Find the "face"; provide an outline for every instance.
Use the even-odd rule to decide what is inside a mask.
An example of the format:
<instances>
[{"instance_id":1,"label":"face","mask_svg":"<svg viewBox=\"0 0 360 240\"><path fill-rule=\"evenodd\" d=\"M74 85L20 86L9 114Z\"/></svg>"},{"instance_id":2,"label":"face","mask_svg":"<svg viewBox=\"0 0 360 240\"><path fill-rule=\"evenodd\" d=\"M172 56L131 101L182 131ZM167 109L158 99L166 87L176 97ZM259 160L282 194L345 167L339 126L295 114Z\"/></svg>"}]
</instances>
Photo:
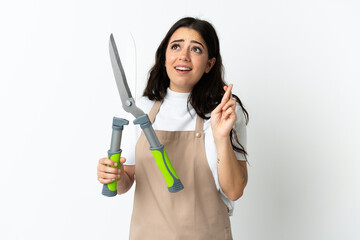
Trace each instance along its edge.
<instances>
[{"instance_id":1,"label":"face","mask_svg":"<svg viewBox=\"0 0 360 240\"><path fill-rule=\"evenodd\" d=\"M215 63L215 58L209 59L208 54L208 50L204 40L196 30L182 27L176 30L171 37L166 50L165 63L166 70L170 81L170 90L177 92L191 92L192 89L205 73L209 72Z\"/></svg>"}]
</instances>

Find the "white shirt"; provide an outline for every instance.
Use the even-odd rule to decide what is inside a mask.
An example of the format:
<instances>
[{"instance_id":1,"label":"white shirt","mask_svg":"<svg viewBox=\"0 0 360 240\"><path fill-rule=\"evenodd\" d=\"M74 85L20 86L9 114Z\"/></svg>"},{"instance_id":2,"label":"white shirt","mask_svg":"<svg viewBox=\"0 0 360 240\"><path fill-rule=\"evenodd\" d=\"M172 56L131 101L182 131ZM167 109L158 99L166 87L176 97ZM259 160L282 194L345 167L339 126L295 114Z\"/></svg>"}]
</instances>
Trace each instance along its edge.
<instances>
[{"instance_id":1,"label":"white shirt","mask_svg":"<svg viewBox=\"0 0 360 240\"><path fill-rule=\"evenodd\" d=\"M197 115L194 109L191 105L187 105L188 98L190 93L180 93L172 91L168 87L167 93L162 104L153 124L154 130L175 131L194 131L196 126L196 119ZM232 215L234 204L222 191L219 183L217 169L217 153L210 123L210 119L204 120L205 150L207 159L214 178L217 189L220 193L222 198L229 210L229 214ZM123 133L121 146L122 150L122 156L127 159L125 163L127 165L135 165L135 146L142 130L139 126L130 123L129 126L125 126ZM233 128L236 128L238 140L246 151L246 124L245 117L238 103L235 110L237 118ZM155 102L150 100L146 97L142 97L136 101L136 105L148 114ZM245 160L245 156L242 154L234 151L235 155L238 160ZM133 121L135 119L129 119L129 121Z\"/></svg>"}]
</instances>

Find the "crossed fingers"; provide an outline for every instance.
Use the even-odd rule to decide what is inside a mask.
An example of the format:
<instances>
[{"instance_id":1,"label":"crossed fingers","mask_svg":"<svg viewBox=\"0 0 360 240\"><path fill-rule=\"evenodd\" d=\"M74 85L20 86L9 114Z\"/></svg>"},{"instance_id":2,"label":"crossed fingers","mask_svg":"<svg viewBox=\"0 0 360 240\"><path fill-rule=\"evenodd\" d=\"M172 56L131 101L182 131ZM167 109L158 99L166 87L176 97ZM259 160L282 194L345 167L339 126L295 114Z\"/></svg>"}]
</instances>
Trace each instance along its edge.
<instances>
[{"instance_id":1,"label":"crossed fingers","mask_svg":"<svg viewBox=\"0 0 360 240\"><path fill-rule=\"evenodd\" d=\"M233 114L236 106L236 102L232 97L232 92L233 84L228 85L230 86L224 86L225 93L223 96L221 103L221 105L223 105L221 109L222 109L223 115L222 117L226 119L232 114Z\"/></svg>"}]
</instances>

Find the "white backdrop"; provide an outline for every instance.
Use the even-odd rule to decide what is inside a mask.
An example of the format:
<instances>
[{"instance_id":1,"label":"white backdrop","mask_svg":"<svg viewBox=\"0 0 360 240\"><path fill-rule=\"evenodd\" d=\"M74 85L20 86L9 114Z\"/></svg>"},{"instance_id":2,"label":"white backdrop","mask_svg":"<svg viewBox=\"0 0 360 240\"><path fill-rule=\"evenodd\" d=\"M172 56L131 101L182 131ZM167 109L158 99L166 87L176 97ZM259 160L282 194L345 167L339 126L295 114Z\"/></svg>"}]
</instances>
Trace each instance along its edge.
<instances>
[{"instance_id":1,"label":"white backdrop","mask_svg":"<svg viewBox=\"0 0 360 240\"><path fill-rule=\"evenodd\" d=\"M250 114L250 122L248 126L249 182L243 197L237 201L232 223L234 239L270 240L325 239L360 239L360 152L359 148L360 136L359 80L360 54L360 4L354 0L293 0L211 1L207 0L174 2L165 0L141 1L45 1L41 0L15 1L0 1L0 107L1 112L0 239L127 239L132 206L133 192L114 198L106 198L101 195L101 187L96 178L96 166L99 158L105 156L110 141L112 116L123 116L110 64L108 50L109 33L114 33L120 49L131 89L140 97L148 71L153 64L155 51L170 26L181 17L192 16L203 18L213 23L219 34L228 83L234 83L234 92L241 98ZM135 38L136 50L132 42L130 33Z\"/></svg>"}]
</instances>

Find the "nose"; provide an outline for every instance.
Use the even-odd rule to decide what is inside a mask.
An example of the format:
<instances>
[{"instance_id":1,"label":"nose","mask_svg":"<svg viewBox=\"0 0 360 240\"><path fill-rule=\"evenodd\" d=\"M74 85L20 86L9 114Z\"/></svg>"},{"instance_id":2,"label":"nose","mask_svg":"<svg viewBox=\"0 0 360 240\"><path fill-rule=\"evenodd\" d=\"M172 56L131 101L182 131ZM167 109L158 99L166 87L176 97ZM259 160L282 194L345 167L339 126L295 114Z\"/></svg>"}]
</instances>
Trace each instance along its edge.
<instances>
[{"instance_id":1,"label":"nose","mask_svg":"<svg viewBox=\"0 0 360 240\"><path fill-rule=\"evenodd\" d=\"M179 59L185 61L190 61L189 50L187 48L183 48L181 52L180 51Z\"/></svg>"}]
</instances>

